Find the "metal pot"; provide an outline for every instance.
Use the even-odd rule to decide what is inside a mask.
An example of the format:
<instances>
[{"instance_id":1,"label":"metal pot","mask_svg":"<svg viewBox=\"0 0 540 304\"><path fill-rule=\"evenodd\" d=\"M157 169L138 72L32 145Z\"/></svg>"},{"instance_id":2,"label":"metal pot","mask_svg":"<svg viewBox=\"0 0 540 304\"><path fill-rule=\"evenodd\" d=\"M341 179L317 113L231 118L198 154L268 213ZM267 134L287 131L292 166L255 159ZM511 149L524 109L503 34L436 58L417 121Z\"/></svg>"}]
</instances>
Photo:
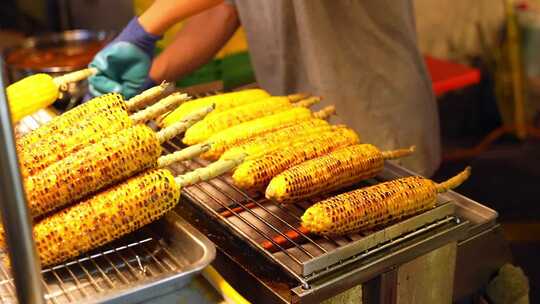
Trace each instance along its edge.
<instances>
[{"instance_id":1,"label":"metal pot","mask_svg":"<svg viewBox=\"0 0 540 304\"><path fill-rule=\"evenodd\" d=\"M4 53L5 60L7 64L7 71L10 82L14 82L32 74L41 73L46 73L52 76L57 76L86 67L96 53L114 36L113 32L104 31L72 30L59 33L47 34L31 37L26 39L19 45L15 47L7 49ZM78 103L87 92L88 86L86 80L78 83L70 85L67 93L63 94L59 100L55 103L55 106L64 110L70 109Z\"/></svg>"}]
</instances>

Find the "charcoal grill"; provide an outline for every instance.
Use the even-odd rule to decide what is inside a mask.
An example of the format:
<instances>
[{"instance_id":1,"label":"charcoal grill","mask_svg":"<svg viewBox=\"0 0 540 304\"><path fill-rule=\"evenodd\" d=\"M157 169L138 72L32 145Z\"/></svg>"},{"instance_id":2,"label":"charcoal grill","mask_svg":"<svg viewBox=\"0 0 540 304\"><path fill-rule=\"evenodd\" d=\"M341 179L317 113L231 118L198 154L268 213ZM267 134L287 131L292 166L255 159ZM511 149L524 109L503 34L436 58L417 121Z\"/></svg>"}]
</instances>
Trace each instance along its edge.
<instances>
[{"instance_id":1,"label":"charcoal grill","mask_svg":"<svg viewBox=\"0 0 540 304\"><path fill-rule=\"evenodd\" d=\"M456 215L456 206L452 199L447 196L440 196L436 207L421 214L411 217L380 230L361 234L350 234L343 237L323 237L306 234L299 228L300 218L310 202L300 202L289 205L280 205L264 198L263 193L243 191L233 185L229 174L216 179L185 188L182 195L191 203L180 204L177 211L198 228L206 233L222 251L222 256L228 256L240 261L242 271L255 273L271 285L285 285L288 295L284 296L277 292L273 292L277 302L320 300L319 296L323 294L330 296L341 290L335 286L342 284L335 276L344 271L348 275L352 275L351 267L363 270L362 275L373 275L376 268L380 270L414 255L420 255L445 243L456 240L465 234L468 221ZM172 170L179 174L206 165L205 161L199 159L171 166ZM382 174L366 183L371 184L400 176L389 165ZM172 151L181 149L182 145L177 139L165 144L166 149ZM285 242L277 242L275 237L281 237ZM222 271L227 272L227 265ZM272 251L267 245L271 243ZM362 265L368 268L357 268Z\"/></svg>"}]
</instances>

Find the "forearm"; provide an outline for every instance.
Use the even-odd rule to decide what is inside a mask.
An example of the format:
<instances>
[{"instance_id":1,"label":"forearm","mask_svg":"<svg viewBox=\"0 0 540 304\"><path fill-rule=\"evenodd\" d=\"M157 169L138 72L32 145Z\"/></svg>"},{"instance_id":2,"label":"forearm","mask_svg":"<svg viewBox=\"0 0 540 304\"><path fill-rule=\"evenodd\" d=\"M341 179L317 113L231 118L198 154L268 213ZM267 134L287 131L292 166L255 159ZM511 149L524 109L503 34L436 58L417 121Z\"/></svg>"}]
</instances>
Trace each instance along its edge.
<instances>
[{"instance_id":1,"label":"forearm","mask_svg":"<svg viewBox=\"0 0 540 304\"><path fill-rule=\"evenodd\" d=\"M157 35L161 35L169 28L176 23L184 19L188 18L206 10L224 1L222 0L157 0L139 17L139 21L142 26L147 32Z\"/></svg>"},{"instance_id":2,"label":"forearm","mask_svg":"<svg viewBox=\"0 0 540 304\"><path fill-rule=\"evenodd\" d=\"M215 55L230 38L239 25L238 17L234 7L227 3L223 3L211 9L210 9L188 19L186 23L175 39L153 62L150 72L150 76L154 81L159 82L165 80L170 81L174 81L188 74L207 62Z\"/></svg>"}]
</instances>

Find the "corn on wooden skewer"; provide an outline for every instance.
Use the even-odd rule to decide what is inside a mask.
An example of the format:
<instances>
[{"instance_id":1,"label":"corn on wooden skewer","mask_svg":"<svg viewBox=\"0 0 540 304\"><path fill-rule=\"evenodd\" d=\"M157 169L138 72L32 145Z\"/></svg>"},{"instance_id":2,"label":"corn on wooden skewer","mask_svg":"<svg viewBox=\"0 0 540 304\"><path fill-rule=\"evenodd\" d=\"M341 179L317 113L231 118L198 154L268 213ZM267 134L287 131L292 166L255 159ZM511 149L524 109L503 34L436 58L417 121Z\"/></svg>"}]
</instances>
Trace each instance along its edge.
<instances>
[{"instance_id":1,"label":"corn on wooden skewer","mask_svg":"<svg viewBox=\"0 0 540 304\"><path fill-rule=\"evenodd\" d=\"M349 186L362 180L374 177L383 170L385 160L394 159L410 155L414 151L414 147L407 149L402 149L382 152L374 146L370 144L357 144L336 150L326 155L313 159L307 161L286 170L273 178L270 182L266 190L266 198L281 202L287 202L301 199Z\"/></svg>"},{"instance_id":2,"label":"corn on wooden skewer","mask_svg":"<svg viewBox=\"0 0 540 304\"><path fill-rule=\"evenodd\" d=\"M25 146L27 147L52 135L64 132L85 118L85 117L92 116L97 112L105 110L114 107L126 108L123 102L123 98L120 94L112 93L110 94L106 94L95 98L66 112L61 115L55 117L50 121L20 138L17 142L17 146L18 150Z\"/></svg>"},{"instance_id":3,"label":"corn on wooden skewer","mask_svg":"<svg viewBox=\"0 0 540 304\"><path fill-rule=\"evenodd\" d=\"M445 192L458 186L470 176L470 168L468 167L462 172L445 182L438 184L430 180L418 176L403 178L348 192L322 201L308 208L302 217L302 226L314 233L325 235L341 235L369 229L433 208L436 204L437 194Z\"/></svg>"},{"instance_id":4,"label":"corn on wooden skewer","mask_svg":"<svg viewBox=\"0 0 540 304\"><path fill-rule=\"evenodd\" d=\"M250 160L279 149L285 147L292 145L296 141L300 140L305 136L330 130L332 127L327 121L313 118L309 120L299 122L288 127L255 137L244 143L238 146L233 147L227 150L221 155L220 159L235 157L236 155L247 154L246 160Z\"/></svg>"},{"instance_id":5,"label":"corn on wooden skewer","mask_svg":"<svg viewBox=\"0 0 540 304\"><path fill-rule=\"evenodd\" d=\"M202 107L208 106L212 104L216 104L216 111L218 112L232 108L262 99L270 97L270 94L263 90L259 89L250 89L241 91L215 95L196 99L182 105L168 115L160 122L160 126L167 126L181 119L192 111Z\"/></svg>"},{"instance_id":6,"label":"corn on wooden skewer","mask_svg":"<svg viewBox=\"0 0 540 304\"><path fill-rule=\"evenodd\" d=\"M308 107L320 101L320 97L314 97L301 100L293 104L290 97L282 96L274 96L241 106L237 107L217 113L213 113L209 115L203 120L197 123L187 130L183 142L188 145L200 143L207 139L214 134L218 132L239 124L245 122L261 117L270 115L290 109L295 106Z\"/></svg>"},{"instance_id":7,"label":"corn on wooden skewer","mask_svg":"<svg viewBox=\"0 0 540 304\"><path fill-rule=\"evenodd\" d=\"M61 160L69 155L78 151L87 146L97 142L103 138L113 134L134 124L143 122L168 109L175 106L186 99L188 95L182 94L172 94L146 109L129 116L124 107L119 107L115 104L110 106L91 116L84 118L74 127L68 127L62 132L55 133L36 142L29 146L19 146L18 152L22 176L26 178L39 172L55 162Z\"/></svg>"},{"instance_id":8,"label":"corn on wooden skewer","mask_svg":"<svg viewBox=\"0 0 540 304\"><path fill-rule=\"evenodd\" d=\"M158 85L150 88L133 97L126 101L126 105L129 112L133 112L147 106L161 96L167 89L171 87L171 85L165 81Z\"/></svg>"},{"instance_id":9,"label":"corn on wooden skewer","mask_svg":"<svg viewBox=\"0 0 540 304\"><path fill-rule=\"evenodd\" d=\"M298 107L271 115L263 117L234 126L217 133L210 137L208 141L213 143L210 150L202 154L203 158L213 160L217 159L228 149L246 142L252 138L265 134L305 121L315 118L325 118L333 114L336 110L332 105L317 112L313 113L308 109L302 107Z\"/></svg>"},{"instance_id":10,"label":"corn on wooden skewer","mask_svg":"<svg viewBox=\"0 0 540 304\"><path fill-rule=\"evenodd\" d=\"M172 130L178 134L208 113L212 107L190 114L185 120L160 131L156 133L144 124L125 129L79 151L68 156L62 160L54 163L37 174L25 179L25 189L28 200L30 213L35 218L60 208L78 200L105 187L149 168L167 165L175 161L184 160L208 150L208 145L197 145L186 151L179 151L167 156L162 160L158 159L162 153L161 143L169 138Z\"/></svg>"},{"instance_id":11,"label":"corn on wooden skewer","mask_svg":"<svg viewBox=\"0 0 540 304\"><path fill-rule=\"evenodd\" d=\"M288 147L283 148L267 154L255 159L246 161L236 168L232 177L235 185L244 188L260 188L264 186L276 175L293 166L302 162L328 153L338 148L358 143L359 139L358 135L352 130L348 128L340 126L336 127L329 131L308 136Z\"/></svg>"},{"instance_id":12,"label":"corn on wooden skewer","mask_svg":"<svg viewBox=\"0 0 540 304\"><path fill-rule=\"evenodd\" d=\"M89 68L67 74L54 78L46 74L37 74L29 76L10 85L6 89L7 96L11 112L13 122L15 123L25 116L33 113L52 104L58 97L61 91L66 91L69 83L80 81L96 73L97 69Z\"/></svg>"},{"instance_id":13,"label":"corn on wooden skewer","mask_svg":"<svg viewBox=\"0 0 540 304\"><path fill-rule=\"evenodd\" d=\"M189 100L189 96L187 94L179 93L174 93L162 99L157 103L137 112L130 115L130 117L134 124L140 123L144 123L152 119L177 107L179 104ZM204 109L206 107L198 109Z\"/></svg>"},{"instance_id":14,"label":"corn on wooden skewer","mask_svg":"<svg viewBox=\"0 0 540 304\"><path fill-rule=\"evenodd\" d=\"M72 128L76 128L78 123L104 110L110 109L112 107L119 107L129 112L133 112L138 104L142 102L146 103L151 101L165 90L168 84L164 83L158 86L151 88L132 98L125 102L123 98L120 94L114 93L106 94L92 99L54 118L49 122L27 134L17 141L17 147L28 146L38 141L58 133L67 132Z\"/></svg>"},{"instance_id":15,"label":"corn on wooden skewer","mask_svg":"<svg viewBox=\"0 0 540 304\"><path fill-rule=\"evenodd\" d=\"M218 176L228 171L242 161L241 159L219 161L181 176L174 177L170 171L166 169L151 170L140 174L125 181L79 203L43 219L34 226L33 232L39 257L43 267L60 263L119 238L157 220L173 208L179 203L181 188Z\"/></svg>"}]
</instances>

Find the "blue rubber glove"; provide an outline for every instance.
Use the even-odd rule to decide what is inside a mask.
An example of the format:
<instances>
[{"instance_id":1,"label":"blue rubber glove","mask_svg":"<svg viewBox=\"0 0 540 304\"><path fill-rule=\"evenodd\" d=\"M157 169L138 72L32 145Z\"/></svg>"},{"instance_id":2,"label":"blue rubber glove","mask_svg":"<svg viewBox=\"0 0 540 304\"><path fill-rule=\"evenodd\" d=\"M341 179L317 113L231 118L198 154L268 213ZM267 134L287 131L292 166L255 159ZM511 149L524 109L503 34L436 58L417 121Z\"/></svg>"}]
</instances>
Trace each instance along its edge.
<instances>
[{"instance_id":1,"label":"blue rubber glove","mask_svg":"<svg viewBox=\"0 0 540 304\"><path fill-rule=\"evenodd\" d=\"M157 84L149 78L148 74L154 53L156 43L161 37L146 32L135 16L126 27L113 41L97 54L89 65L99 70L97 74L89 78L89 90L91 95L96 96L111 92L121 93L126 98L130 98L142 91Z\"/></svg>"}]
</instances>

